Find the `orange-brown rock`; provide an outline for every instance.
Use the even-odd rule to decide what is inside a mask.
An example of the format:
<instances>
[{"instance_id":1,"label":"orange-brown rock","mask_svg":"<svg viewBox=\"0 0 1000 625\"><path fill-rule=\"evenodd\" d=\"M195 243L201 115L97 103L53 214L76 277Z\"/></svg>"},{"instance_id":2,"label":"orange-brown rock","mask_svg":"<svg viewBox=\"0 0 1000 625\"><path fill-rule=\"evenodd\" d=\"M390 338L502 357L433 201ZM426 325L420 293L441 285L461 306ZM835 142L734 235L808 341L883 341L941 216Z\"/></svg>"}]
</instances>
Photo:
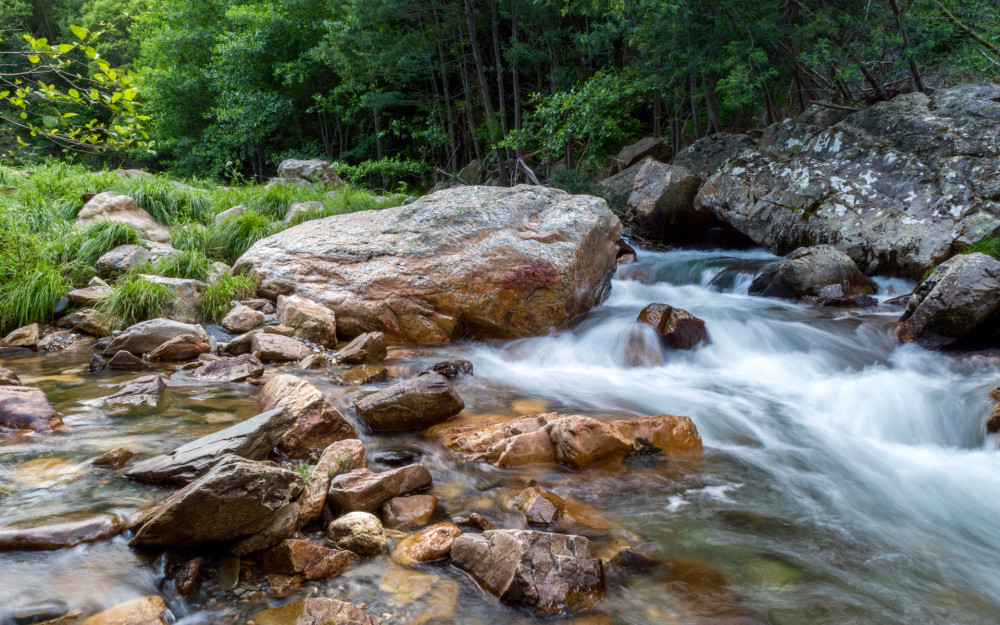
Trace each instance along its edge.
<instances>
[{"instance_id":1,"label":"orange-brown rock","mask_svg":"<svg viewBox=\"0 0 1000 625\"><path fill-rule=\"evenodd\" d=\"M456 539L463 534L461 530L456 524L446 522L433 525L419 532L410 535L401 540L393 552L393 557L398 561L407 564L426 562L447 558Z\"/></svg>"},{"instance_id":2,"label":"orange-brown rock","mask_svg":"<svg viewBox=\"0 0 1000 625\"><path fill-rule=\"evenodd\" d=\"M654 303L646 306L640 313L636 321L652 326L669 346L680 349L690 349L709 341L704 321L686 311L663 304Z\"/></svg>"},{"instance_id":3,"label":"orange-brown rock","mask_svg":"<svg viewBox=\"0 0 1000 625\"><path fill-rule=\"evenodd\" d=\"M293 458L303 458L313 449L324 449L333 443L338 441L357 438L357 432L353 425L342 415L325 395L310 383L300 378L285 373L273 377L262 388L258 399L264 412L279 407L294 415L293 420L279 443L279 447Z\"/></svg>"},{"instance_id":4,"label":"orange-brown rock","mask_svg":"<svg viewBox=\"0 0 1000 625\"><path fill-rule=\"evenodd\" d=\"M328 347L335 347L337 331L335 314L330 308L298 294L287 296L279 296L277 300L277 313L279 322L283 325L294 328L294 335Z\"/></svg>"},{"instance_id":5,"label":"orange-brown rock","mask_svg":"<svg viewBox=\"0 0 1000 625\"><path fill-rule=\"evenodd\" d=\"M120 447L111 450L94 459L91 463L92 465L117 469L122 467L134 456L134 452L126 448Z\"/></svg>"},{"instance_id":6,"label":"orange-brown rock","mask_svg":"<svg viewBox=\"0 0 1000 625\"><path fill-rule=\"evenodd\" d=\"M158 596L146 596L124 602L90 617L83 621L80 625L162 625L168 622L167 608L162 598Z\"/></svg>"},{"instance_id":7,"label":"orange-brown rock","mask_svg":"<svg viewBox=\"0 0 1000 625\"><path fill-rule=\"evenodd\" d=\"M209 343L192 334L187 334L170 339L153 350L147 358L150 362L179 362L196 359L199 355L210 351Z\"/></svg>"},{"instance_id":8,"label":"orange-brown rock","mask_svg":"<svg viewBox=\"0 0 1000 625\"><path fill-rule=\"evenodd\" d=\"M336 576L346 567L360 559L350 551L327 548L309 541L300 539L286 539L277 545L263 552L260 556L261 567L267 571L287 575L300 575L305 579L323 579Z\"/></svg>"},{"instance_id":9,"label":"orange-brown rock","mask_svg":"<svg viewBox=\"0 0 1000 625\"><path fill-rule=\"evenodd\" d=\"M237 262L233 271L249 270L259 280L259 293L270 298L295 293L324 305L336 312L338 332L347 339L369 331L381 331L392 342L442 342L468 335L503 338L540 335L560 328L607 297L622 224L600 199L537 186L497 187L467 186L441 191L402 207L334 216L308 222L257 242Z\"/></svg>"},{"instance_id":10,"label":"orange-brown rock","mask_svg":"<svg viewBox=\"0 0 1000 625\"><path fill-rule=\"evenodd\" d=\"M0 368L0 386L20 386L21 384L19 378L16 373L8 369Z\"/></svg>"},{"instance_id":11,"label":"orange-brown rock","mask_svg":"<svg viewBox=\"0 0 1000 625\"><path fill-rule=\"evenodd\" d=\"M53 408L42 390L34 387L0 385L0 427L20 429L28 429L38 432L46 431L64 425L59 415Z\"/></svg>"},{"instance_id":12,"label":"orange-brown rock","mask_svg":"<svg viewBox=\"0 0 1000 625\"><path fill-rule=\"evenodd\" d=\"M303 527L321 516L326 499L330 483L333 477L360 468L366 467L365 448L361 441L357 439L348 439L333 443L326 448L307 480L307 491L299 498L299 524Z\"/></svg>"},{"instance_id":13,"label":"orange-brown rock","mask_svg":"<svg viewBox=\"0 0 1000 625\"><path fill-rule=\"evenodd\" d=\"M500 467L555 462L577 467L616 461L633 454L657 452L670 453L702 450L702 440L690 418L666 415L620 420L604 420L578 415L564 415L556 413L544 413L519 418L508 422L483 426L469 426L446 429L439 432L443 444L470 461L488 462Z\"/></svg>"},{"instance_id":14,"label":"orange-brown rock","mask_svg":"<svg viewBox=\"0 0 1000 625\"><path fill-rule=\"evenodd\" d=\"M367 469L357 469L335 477L331 482L328 494L328 500L332 509L339 512L375 510L389 499L428 487L432 484L431 474L423 465L413 464L377 474Z\"/></svg>"},{"instance_id":15,"label":"orange-brown rock","mask_svg":"<svg viewBox=\"0 0 1000 625\"><path fill-rule=\"evenodd\" d=\"M253 622L257 625L379 625L376 621L366 614L357 606L340 600L320 597L315 597L302 600L279 607L269 609L256 613L253 618Z\"/></svg>"},{"instance_id":16,"label":"orange-brown rock","mask_svg":"<svg viewBox=\"0 0 1000 625\"><path fill-rule=\"evenodd\" d=\"M432 517L437 505L437 498L432 495L414 495L407 497L395 497L385 502L382 507L382 516L384 524L388 527L395 528L426 525Z\"/></svg>"}]
</instances>

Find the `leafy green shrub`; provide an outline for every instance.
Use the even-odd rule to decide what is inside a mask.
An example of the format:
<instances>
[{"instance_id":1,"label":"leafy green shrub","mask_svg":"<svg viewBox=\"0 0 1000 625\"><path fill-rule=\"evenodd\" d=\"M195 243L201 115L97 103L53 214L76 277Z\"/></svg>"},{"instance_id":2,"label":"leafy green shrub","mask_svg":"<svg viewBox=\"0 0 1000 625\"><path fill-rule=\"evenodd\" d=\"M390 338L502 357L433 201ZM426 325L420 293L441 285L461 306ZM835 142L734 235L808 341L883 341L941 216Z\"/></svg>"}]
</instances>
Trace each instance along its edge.
<instances>
[{"instance_id":1,"label":"leafy green shrub","mask_svg":"<svg viewBox=\"0 0 1000 625\"><path fill-rule=\"evenodd\" d=\"M251 276L243 274L231 275L227 273L219 276L202 289L202 294L199 304L199 314L205 320L219 321L231 308L231 301L252 297L256 292L256 282Z\"/></svg>"},{"instance_id":2,"label":"leafy green shrub","mask_svg":"<svg viewBox=\"0 0 1000 625\"><path fill-rule=\"evenodd\" d=\"M32 323L43 323L52 318L57 301L66 295L69 284L59 269L49 264L39 264L34 269L0 285L0 329L5 332Z\"/></svg>"},{"instance_id":3,"label":"leafy green shrub","mask_svg":"<svg viewBox=\"0 0 1000 625\"><path fill-rule=\"evenodd\" d=\"M209 228L208 244L209 254L213 257L219 258L230 264L234 263L245 251L257 241L280 231L284 228L285 224L270 221L262 214L252 211L248 211L214 224Z\"/></svg>"},{"instance_id":4,"label":"leafy green shrub","mask_svg":"<svg viewBox=\"0 0 1000 625\"><path fill-rule=\"evenodd\" d=\"M144 278L137 272L131 272L117 280L108 296L98 304L97 309L121 324L129 326L141 321L161 316L165 308L179 297L176 290L169 286L152 282Z\"/></svg>"},{"instance_id":5,"label":"leafy green shrub","mask_svg":"<svg viewBox=\"0 0 1000 625\"><path fill-rule=\"evenodd\" d=\"M150 273L166 277L175 278L191 279L203 281L207 279L210 269L211 262L205 255L195 251L184 251L177 254L169 254L159 259L156 263L143 268L143 273Z\"/></svg>"},{"instance_id":6,"label":"leafy green shrub","mask_svg":"<svg viewBox=\"0 0 1000 625\"><path fill-rule=\"evenodd\" d=\"M101 220L96 222L80 234L79 246L75 254L75 260L91 267L104 254L118 246L126 244L141 244L142 236L130 224L107 220Z\"/></svg>"}]
</instances>

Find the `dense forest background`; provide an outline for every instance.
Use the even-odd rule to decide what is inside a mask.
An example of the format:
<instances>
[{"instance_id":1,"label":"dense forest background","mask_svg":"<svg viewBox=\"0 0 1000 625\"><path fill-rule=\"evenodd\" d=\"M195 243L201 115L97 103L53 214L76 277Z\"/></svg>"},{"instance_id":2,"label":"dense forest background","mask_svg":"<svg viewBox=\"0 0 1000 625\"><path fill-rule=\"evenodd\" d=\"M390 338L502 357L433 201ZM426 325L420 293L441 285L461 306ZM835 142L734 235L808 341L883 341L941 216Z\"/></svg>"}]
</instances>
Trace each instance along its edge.
<instances>
[{"instance_id":1,"label":"dense forest background","mask_svg":"<svg viewBox=\"0 0 1000 625\"><path fill-rule=\"evenodd\" d=\"M676 149L714 131L748 131L800 112L811 102L852 108L911 91L1000 76L1000 3L989 0L471 0L0 0L0 23L4 24L0 76L9 89L0 107L7 121L41 114L39 125L4 124L0 139L5 154L21 139L31 156L55 154L170 171L178 175L234 180L267 178L283 158L323 156L339 162L346 175L382 187L429 184L475 159L489 164L499 184L551 175L560 165L593 177L622 144L644 135L662 136ZM117 107L96 111L76 95L54 114L10 103L20 85L40 82L54 92L96 77L104 86L124 78L125 112L151 142L86 157L76 145L45 140L43 128L66 126L73 109L126 133L113 119L124 112ZM59 42L84 70L53 71L31 54ZM83 37L94 53L68 48ZM131 101L143 109L139 124ZM42 97L38 106L56 106Z\"/></svg>"}]
</instances>

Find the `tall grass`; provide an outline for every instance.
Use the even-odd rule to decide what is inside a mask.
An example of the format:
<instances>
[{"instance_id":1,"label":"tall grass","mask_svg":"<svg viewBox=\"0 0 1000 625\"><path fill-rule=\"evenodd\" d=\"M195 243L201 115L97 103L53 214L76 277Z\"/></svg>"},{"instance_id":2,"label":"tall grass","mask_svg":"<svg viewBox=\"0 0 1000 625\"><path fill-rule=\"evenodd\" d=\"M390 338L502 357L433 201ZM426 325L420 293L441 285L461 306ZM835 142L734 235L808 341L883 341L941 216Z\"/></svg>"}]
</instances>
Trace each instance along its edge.
<instances>
[{"instance_id":1,"label":"tall grass","mask_svg":"<svg viewBox=\"0 0 1000 625\"><path fill-rule=\"evenodd\" d=\"M12 282L5 283L0 289L0 330L5 333L18 327L34 323L44 323L52 318L56 304L67 292L68 282L59 268L46 264L39 264L27 274Z\"/></svg>"},{"instance_id":2,"label":"tall grass","mask_svg":"<svg viewBox=\"0 0 1000 625\"><path fill-rule=\"evenodd\" d=\"M208 238L208 250L210 255L232 264L251 246L256 242L261 239L281 231L286 225L279 222L273 222L260 213L249 211L226 219L209 227Z\"/></svg>"},{"instance_id":3,"label":"tall grass","mask_svg":"<svg viewBox=\"0 0 1000 625\"><path fill-rule=\"evenodd\" d=\"M116 247L127 244L141 244L143 238L134 227L125 223L107 220L98 220L79 235L79 245L74 256L74 260L88 266L92 266L100 257Z\"/></svg>"},{"instance_id":4,"label":"tall grass","mask_svg":"<svg viewBox=\"0 0 1000 625\"><path fill-rule=\"evenodd\" d=\"M252 277L244 274L231 275L227 273L217 277L203 289L199 305L199 314L205 320L220 321L231 308L231 302L254 296L256 292L256 282Z\"/></svg>"},{"instance_id":5,"label":"tall grass","mask_svg":"<svg viewBox=\"0 0 1000 625\"><path fill-rule=\"evenodd\" d=\"M133 179L120 180L116 185L134 200L136 204L164 225L171 225L177 221L186 219L200 221L206 220L211 211L211 202L202 190L158 177L142 177Z\"/></svg>"},{"instance_id":6,"label":"tall grass","mask_svg":"<svg viewBox=\"0 0 1000 625\"><path fill-rule=\"evenodd\" d=\"M112 287L110 294L97 305L97 309L121 325L130 326L141 321L161 316L167 306L177 299L178 294L172 287L147 280L137 272L132 272L118 279Z\"/></svg>"},{"instance_id":7,"label":"tall grass","mask_svg":"<svg viewBox=\"0 0 1000 625\"><path fill-rule=\"evenodd\" d=\"M183 251L179 253L166 255L152 264L148 264L142 268L142 272L173 278L191 279L205 281L209 276L211 261L198 251Z\"/></svg>"}]
</instances>

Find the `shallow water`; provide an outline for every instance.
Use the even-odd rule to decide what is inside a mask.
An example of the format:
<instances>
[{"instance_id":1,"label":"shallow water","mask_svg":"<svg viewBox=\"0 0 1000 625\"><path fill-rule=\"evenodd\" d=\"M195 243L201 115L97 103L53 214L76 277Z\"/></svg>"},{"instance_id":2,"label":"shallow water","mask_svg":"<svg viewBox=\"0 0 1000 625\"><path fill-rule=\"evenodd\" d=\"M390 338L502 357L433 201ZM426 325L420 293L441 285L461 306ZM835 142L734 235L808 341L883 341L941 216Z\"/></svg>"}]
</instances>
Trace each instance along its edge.
<instances>
[{"instance_id":1,"label":"shallow water","mask_svg":"<svg viewBox=\"0 0 1000 625\"><path fill-rule=\"evenodd\" d=\"M617 279L610 300L561 334L515 341L398 349L391 354L391 372L402 377L442 357L468 358L477 372L456 386L468 406L460 421L552 410L616 418L666 413L692 416L705 441L705 452L700 459L659 458L629 461L623 469L573 471L559 467L507 469L462 465L430 437L415 434L364 437L373 469L386 451L410 451L434 474L440 521L477 510L505 527L521 523L505 502L531 479L588 509L594 518L585 532L603 557L627 542L660 557L663 567L624 575L609 569L609 592L597 623L995 623L1000 605L1000 531L1000 455L982 427L991 407L987 391L1000 381L1000 360L988 354L956 357L896 344L891 325L899 311L819 310L795 303L744 295L755 272L774 258L763 252L639 252L639 264L622 271L643 280ZM204 385L176 373L168 381L172 397L157 410L110 412L87 404L130 376L84 373L89 351L5 360L25 383L42 387L70 426L67 433L0 443L0 527L107 510L127 514L147 507L168 491L138 486L85 462L118 445L148 453L164 451L256 413L251 385ZM134 555L121 538L53 553L0 553L0 623L13 607L55 599L87 612L142 594L164 593L174 615L185 623L243 622L257 609L281 600L256 593L248 580L232 591L206 590L185 602L160 583L159 564ZM368 612L385 623L425 623L457 601L456 623L536 622L530 612L501 605L485 595L462 573L443 564L406 572L379 557L326 582L309 584L290 599L314 593L369 604ZM626 367L625 350L638 311L652 301L679 306L706 320L712 344L690 352L660 350L661 366ZM325 390L349 418L351 402L364 390L339 387L330 371L296 371ZM882 298L909 291L906 281L882 280Z\"/></svg>"}]
</instances>

